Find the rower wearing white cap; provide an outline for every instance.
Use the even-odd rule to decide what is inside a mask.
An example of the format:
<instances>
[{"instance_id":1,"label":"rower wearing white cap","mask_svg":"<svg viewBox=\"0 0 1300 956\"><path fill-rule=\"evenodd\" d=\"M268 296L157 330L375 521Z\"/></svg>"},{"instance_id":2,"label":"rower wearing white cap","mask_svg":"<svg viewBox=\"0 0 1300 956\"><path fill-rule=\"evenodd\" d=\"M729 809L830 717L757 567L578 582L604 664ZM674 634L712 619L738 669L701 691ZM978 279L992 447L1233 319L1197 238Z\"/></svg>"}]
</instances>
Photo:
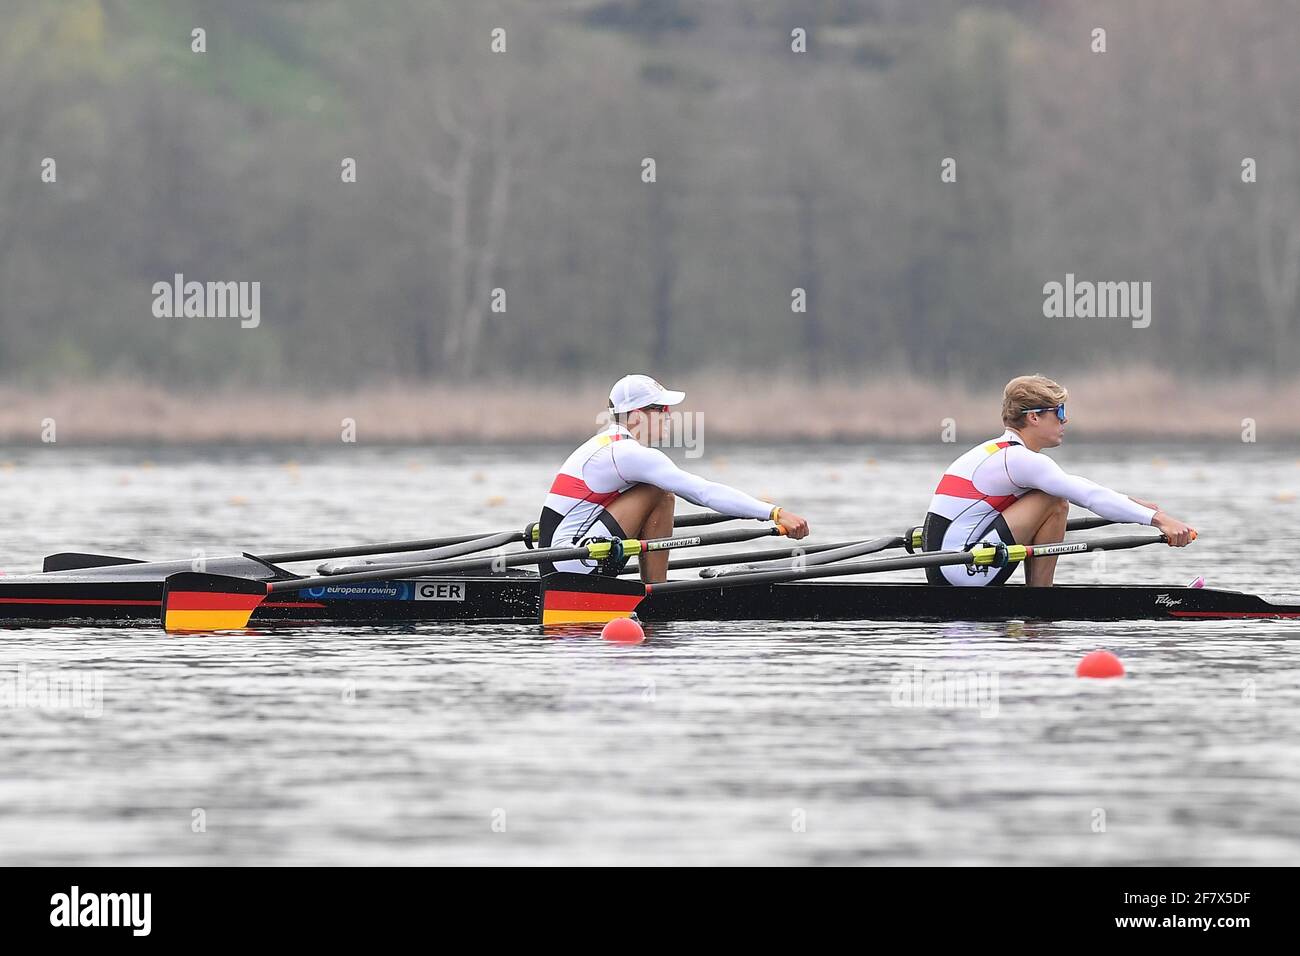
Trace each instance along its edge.
<instances>
[{"instance_id":1,"label":"rower wearing white cap","mask_svg":"<svg viewBox=\"0 0 1300 956\"><path fill-rule=\"evenodd\" d=\"M650 376L633 374L616 381L608 399L612 423L573 452L562 465L547 496L539 522L539 547L575 545L592 538L658 538L672 535L675 498L679 496L699 506L736 517L773 521L782 527L790 538L802 539L810 532L806 519L733 488L684 471L655 446L667 439L670 426L669 409L684 400L686 393L669 389ZM668 551L658 551L638 556L641 578L648 583L663 581L667 575ZM618 568L589 561L570 561L540 565L542 573L552 571L617 573Z\"/></svg>"}]
</instances>

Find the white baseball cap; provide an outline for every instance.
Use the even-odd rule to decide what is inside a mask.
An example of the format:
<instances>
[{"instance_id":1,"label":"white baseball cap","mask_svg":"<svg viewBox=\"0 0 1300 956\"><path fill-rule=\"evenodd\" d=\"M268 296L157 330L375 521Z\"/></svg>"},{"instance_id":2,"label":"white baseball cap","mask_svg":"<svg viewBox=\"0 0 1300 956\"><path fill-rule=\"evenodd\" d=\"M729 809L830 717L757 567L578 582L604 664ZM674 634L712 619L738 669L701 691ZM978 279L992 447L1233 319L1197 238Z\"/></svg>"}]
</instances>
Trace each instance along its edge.
<instances>
[{"instance_id":1,"label":"white baseball cap","mask_svg":"<svg viewBox=\"0 0 1300 956\"><path fill-rule=\"evenodd\" d=\"M610 406L617 415L653 405L674 405L684 401L685 392L668 389L655 379L643 374L632 374L625 376L616 382L611 390L609 398Z\"/></svg>"}]
</instances>

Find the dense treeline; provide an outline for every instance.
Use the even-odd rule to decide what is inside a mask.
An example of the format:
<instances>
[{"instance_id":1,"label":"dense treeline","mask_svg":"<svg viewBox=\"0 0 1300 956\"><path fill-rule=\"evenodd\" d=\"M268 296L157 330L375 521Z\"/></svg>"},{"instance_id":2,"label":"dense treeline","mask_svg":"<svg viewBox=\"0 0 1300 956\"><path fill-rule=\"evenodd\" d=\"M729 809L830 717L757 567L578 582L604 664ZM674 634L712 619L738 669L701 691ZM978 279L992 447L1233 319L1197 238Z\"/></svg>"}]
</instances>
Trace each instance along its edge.
<instances>
[{"instance_id":1,"label":"dense treeline","mask_svg":"<svg viewBox=\"0 0 1300 956\"><path fill-rule=\"evenodd\" d=\"M12 380L108 374L168 383L249 382L297 385L484 375L511 377L606 369L748 367L849 374L904 370L976 378L1017 369L1141 361L1176 369L1291 371L1300 353L1300 113L1300 19L1268 0L1120 0L1079 4L1053 0L514 0L269 3L264 0L16 0L0 11L0 370ZM1154 295L1149 329L1118 319L1044 319L1043 284L1069 274L1096 281L1151 281ZM152 285L177 273L202 281L260 281L262 324L154 317ZM790 51L794 28L807 30L808 53ZM506 29L506 53L490 52L491 30ZM344 158L357 160L357 182L340 182ZM1244 159L1258 162L1258 183L1242 183ZM791 311L793 288L807 290L807 312ZM944 158L956 159L956 183L940 182ZM191 52L193 28L206 30L206 53ZM657 182L642 182L643 158L656 160ZM1094 27L1106 29L1106 53L1092 52ZM45 158L56 160L57 182L41 181ZM505 312L492 311L494 288L506 290Z\"/></svg>"}]
</instances>

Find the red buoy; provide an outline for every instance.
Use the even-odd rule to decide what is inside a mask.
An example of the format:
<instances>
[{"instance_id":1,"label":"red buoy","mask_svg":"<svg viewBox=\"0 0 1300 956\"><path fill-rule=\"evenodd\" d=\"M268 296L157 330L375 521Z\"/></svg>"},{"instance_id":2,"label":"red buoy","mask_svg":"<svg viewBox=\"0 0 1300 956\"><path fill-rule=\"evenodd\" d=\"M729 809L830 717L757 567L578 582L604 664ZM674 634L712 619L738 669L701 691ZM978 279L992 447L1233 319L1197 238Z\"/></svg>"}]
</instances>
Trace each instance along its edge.
<instances>
[{"instance_id":1,"label":"red buoy","mask_svg":"<svg viewBox=\"0 0 1300 956\"><path fill-rule=\"evenodd\" d=\"M1107 650L1095 650L1081 659L1076 669L1076 676L1091 678L1105 678L1120 677L1125 674L1124 666L1117 656Z\"/></svg>"},{"instance_id":2,"label":"red buoy","mask_svg":"<svg viewBox=\"0 0 1300 956\"><path fill-rule=\"evenodd\" d=\"M602 638L615 643L638 644L645 640L644 630L636 619L627 617L613 618L603 626L601 634Z\"/></svg>"}]
</instances>

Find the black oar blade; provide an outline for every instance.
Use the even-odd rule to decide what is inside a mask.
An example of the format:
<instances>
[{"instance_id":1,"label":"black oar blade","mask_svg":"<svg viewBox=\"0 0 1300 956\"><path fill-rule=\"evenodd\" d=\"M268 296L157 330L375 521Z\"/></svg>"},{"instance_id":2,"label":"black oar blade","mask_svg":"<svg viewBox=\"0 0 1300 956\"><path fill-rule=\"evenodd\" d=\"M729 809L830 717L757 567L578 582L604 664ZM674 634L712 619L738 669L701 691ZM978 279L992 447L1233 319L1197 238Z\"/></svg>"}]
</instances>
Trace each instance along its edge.
<instances>
[{"instance_id":1,"label":"black oar blade","mask_svg":"<svg viewBox=\"0 0 1300 956\"><path fill-rule=\"evenodd\" d=\"M222 630L240 630L246 628L253 613L269 593L269 583L245 578L194 572L179 572L166 577L160 611L164 628L167 632L206 632Z\"/></svg>"},{"instance_id":2,"label":"black oar blade","mask_svg":"<svg viewBox=\"0 0 1300 956\"><path fill-rule=\"evenodd\" d=\"M594 574L578 574L555 572L541 577L541 622L543 626L561 626L579 624L604 624L613 619L630 617L646 594L645 586L639 582Z\"/></svg>"},{"instance_id":3,"label":"black oar blade","mask_svg":"<svg viewBox=\"0 0 1300 956\"><path fill-rule=\"evenodd\" d=\"M45 556L41 571L46 573L143 563L141 559L89 553L62 552Z\"/></svg>"}]
</instances>

